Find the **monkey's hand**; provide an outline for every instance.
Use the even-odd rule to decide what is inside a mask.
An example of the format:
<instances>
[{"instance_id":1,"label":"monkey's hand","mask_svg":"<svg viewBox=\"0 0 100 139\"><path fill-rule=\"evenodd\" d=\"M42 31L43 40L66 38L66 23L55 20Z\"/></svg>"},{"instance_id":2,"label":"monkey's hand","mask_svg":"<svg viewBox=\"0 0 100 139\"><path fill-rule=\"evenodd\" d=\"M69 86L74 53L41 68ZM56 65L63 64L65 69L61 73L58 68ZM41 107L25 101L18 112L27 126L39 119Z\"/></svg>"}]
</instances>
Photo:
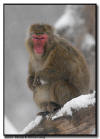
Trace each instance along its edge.
<instances>
[{"instance_id":1,"label":"monkey's hand","mask_svg":"<svg viewBox=\"0 0 100 139\"><path fill-rule=\"evenodd\" d=\"M40 85L41 85L40 79L38 73L39 72L35 73L35 79L34 77L33 87L35 88Z\"/></svg>"},{"instance_id":2,"label":"monkey's hand","mask_svg":"<svg viewBox=\"0 0 100 139\"><path fill-rule=\"evenodd\" d=\"M59 74L61 73L56 70L52 69L45 69L36 73L34 82L41 81L40 82L42 83L40 84L45 84L54 82L61 79L62 77L61 76L63 75ZM36 81L36 80L37 80L38 81Z\"/></svg>"}]
</instances>

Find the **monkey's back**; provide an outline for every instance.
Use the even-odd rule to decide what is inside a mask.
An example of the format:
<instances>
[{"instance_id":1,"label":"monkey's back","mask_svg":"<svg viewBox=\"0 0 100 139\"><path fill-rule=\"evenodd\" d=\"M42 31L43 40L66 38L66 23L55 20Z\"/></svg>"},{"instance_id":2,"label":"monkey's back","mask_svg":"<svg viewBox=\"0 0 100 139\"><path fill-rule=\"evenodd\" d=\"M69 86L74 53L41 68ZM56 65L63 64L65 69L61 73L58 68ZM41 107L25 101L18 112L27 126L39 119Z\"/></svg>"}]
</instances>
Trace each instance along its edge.
<instances>
[{"instance_id":1,"label":"monkey's back","mask_svg":"<svg viewBox=\"0 0 100 139\"><path fill-rule=\"evenodd\" d=\"M55 49L53 50L49 56L49 61L48 66L53 66L56 71L59 72L61 78L69 83L75 87L81 92L79 93L87 93L87 92L89 88L89 72L87 64L85 59L79 50L78 50L65 41L66 42L62 41L59 43L58 44L60 45L56 45Z\"/></svg>"}]
</instances>

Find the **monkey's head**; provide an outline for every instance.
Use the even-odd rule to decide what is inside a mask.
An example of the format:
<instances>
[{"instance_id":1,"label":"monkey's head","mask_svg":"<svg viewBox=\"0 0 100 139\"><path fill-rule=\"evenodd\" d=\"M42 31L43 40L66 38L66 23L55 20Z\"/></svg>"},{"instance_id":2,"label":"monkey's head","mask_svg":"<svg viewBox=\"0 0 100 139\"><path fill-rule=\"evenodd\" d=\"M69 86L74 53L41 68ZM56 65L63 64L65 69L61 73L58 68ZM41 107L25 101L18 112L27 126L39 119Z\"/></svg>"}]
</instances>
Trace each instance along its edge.
<instances>
[{"instance_id":1,"label":"monkey's head","mask_svg":"<svg viewBox=\"0 0 100 139\"><path fill-rule=\"evenodd\" d=\"M31 49L31 52L35 53L39 55L43 55L45 53L46 49L50 49L46 47L51 47L49 46L51 45L47 46L49 45L46 45L51 43L53 39L52 40L53 36L53 29L50 25L44 24L33 24L32 26L31 24L29 31L29 37L30 35L29 40L30 45L27 47L31 47L27 49Z\"/></svg>"}]
</instances>

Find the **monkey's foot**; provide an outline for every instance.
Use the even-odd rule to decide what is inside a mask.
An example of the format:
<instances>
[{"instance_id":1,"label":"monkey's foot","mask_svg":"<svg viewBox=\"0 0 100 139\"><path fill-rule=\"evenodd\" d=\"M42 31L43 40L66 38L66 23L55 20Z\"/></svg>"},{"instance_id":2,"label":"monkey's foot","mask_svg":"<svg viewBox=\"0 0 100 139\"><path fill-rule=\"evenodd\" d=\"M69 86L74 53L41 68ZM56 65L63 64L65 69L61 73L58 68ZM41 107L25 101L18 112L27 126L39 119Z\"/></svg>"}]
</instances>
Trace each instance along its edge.
<instances>
[{"instance_id":1,"label":"monkey's foot","mask_svg":"<svg viewBox=\"0 0 100 139\"><path fill-rule=\"evenodd\" d=\"M50 101L47 107L47 110L52 113L55 112L61 108L61 106L60 105L56 103L51 101L51 103Z\"/></svg>"},{"instance_id":2,"label":"monkey's foot","mask_svg":"<svg viewBox=\"0 0 100 139\"><path fill-rule=\"evenodd\" d=\"M44 117L44 116L48 116L49 115L50 116L55 113L55 112L61 108L61 106L60 105L56 103L51 101L51 102L48 103L46 109L47 107L47 111L37 113L37 115L40 115Z\"/></svg>"},{"instance_id":3,"label":"monkey's foot","mask_svg":"<svg viewBox=\"0 0 100 139\"><path fill-rule=\"evenodd\" d=\"M40 112L36 115L40 115L43 116L43 117L48 115L49 114L51 113L48 111L44 111L46 112Z\"/></svg>"}]
</instances>

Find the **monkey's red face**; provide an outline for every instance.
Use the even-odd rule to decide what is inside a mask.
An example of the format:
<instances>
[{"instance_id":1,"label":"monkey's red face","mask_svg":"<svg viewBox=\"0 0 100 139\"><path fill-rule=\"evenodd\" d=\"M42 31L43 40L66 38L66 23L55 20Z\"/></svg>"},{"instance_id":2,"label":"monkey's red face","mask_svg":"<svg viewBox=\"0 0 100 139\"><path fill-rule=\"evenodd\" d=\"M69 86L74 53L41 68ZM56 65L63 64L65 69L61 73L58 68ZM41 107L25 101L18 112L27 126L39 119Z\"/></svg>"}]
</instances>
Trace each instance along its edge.
<instances>
[{"instance_id":1,"label":"monkey's red face","mask_svg":"<svg viewBox=\"0 0 100 139\"><path fill-rule=\"evenodd\" d=\"M48 35L47 34L43 34L39 35L34 34L33 36L32 34L33 45L34 43L34 48L33 48L35 52L35 53L39 54L43 54L44 52L44 46L45 44L48 40Z\"/></svg>"}]
</instances>

